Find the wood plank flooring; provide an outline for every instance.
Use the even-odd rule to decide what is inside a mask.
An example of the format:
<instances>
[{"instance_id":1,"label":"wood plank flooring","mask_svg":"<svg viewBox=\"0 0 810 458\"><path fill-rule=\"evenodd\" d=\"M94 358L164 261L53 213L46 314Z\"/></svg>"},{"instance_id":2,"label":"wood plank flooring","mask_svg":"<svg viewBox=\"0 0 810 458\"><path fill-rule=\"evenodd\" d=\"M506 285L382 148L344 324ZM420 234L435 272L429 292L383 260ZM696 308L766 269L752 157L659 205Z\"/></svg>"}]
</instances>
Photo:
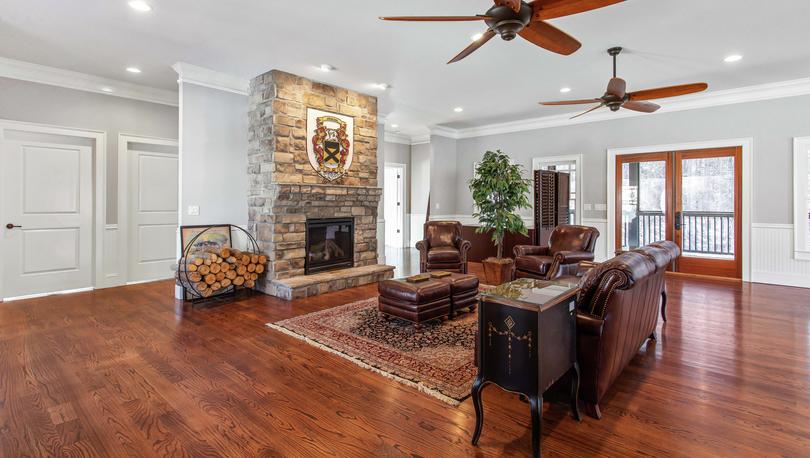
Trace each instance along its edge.
<instances>
[{"instance_id":1,"label":"wood plank flooring","mask_svg":"<svg viewBox=\"0 0 810 458\"><path fill-rule=\"evenodd\" d=\"M529 408L516 397L489 386L484 393L486 421L479 447L468 444L475 420L470 400L453 407L267 327L265 323L374 296L374 285L289 303L258 295L222 306L196 308L173 301L171 282L162 282L0 304L0 456L41 456L525 456L530 450ZM669 278L669 323L659 323L659 341L646 344L614 386L603 406L603 420L573 421L565 404L546 405L542 445L545 456L810 456L810 290L679 277Z\"/></svg>"}]
</instances>

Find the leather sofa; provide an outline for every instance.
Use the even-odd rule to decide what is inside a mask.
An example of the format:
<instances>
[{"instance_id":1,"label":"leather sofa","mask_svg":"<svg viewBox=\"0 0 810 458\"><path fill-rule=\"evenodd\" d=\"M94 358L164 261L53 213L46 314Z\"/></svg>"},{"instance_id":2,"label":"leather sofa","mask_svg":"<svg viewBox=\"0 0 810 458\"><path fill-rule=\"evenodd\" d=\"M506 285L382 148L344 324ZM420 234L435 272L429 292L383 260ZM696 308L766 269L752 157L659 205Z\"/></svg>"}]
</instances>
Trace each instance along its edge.
<instances>
[{"instance_id":1,"label":"leather sofa","mask_svg":"<svg viewBox=\"0 0 810 458\"><path fill-rule=\"evenodd\" d=\"M544 280L549 280L564 276L575 276L581 261L593 261L596 242L599 236L599 231L592 227L573 225L559 225L552 231L548 246L516 245L513 250L515 257L515 278L534 278Z\"/></svg>"},{"instance_id":2,"label":"leather sofa","mask_svg":"<svg viewBox=\"0 0 810 458\"><path fill-rule=\"evenodd\" d=\"M461 273L467 273L467 254L471 246L470 242L462 239L462 226L460 222L454 221L429 221L424 224L424 239L415 244L420 254L420 273L436 270Z\"/></svg>"},{"instance_id":3,"label":"leather sofa","mask_svg":"<svg viewBox=\"0 0 810 458\"><path fill-rule=\"evenodd\" d=\"M577 318L577 350L581 376L579 393L589 415L601 419L600 401L611 386L648 338L654 339L658 316L659 299L664 289L664 273L667 267L679 254L678 247L673 244L660 243L655 246L647 246L623 253L603 263L595 265L580 279Z\"/></svg>"}]
</instances>

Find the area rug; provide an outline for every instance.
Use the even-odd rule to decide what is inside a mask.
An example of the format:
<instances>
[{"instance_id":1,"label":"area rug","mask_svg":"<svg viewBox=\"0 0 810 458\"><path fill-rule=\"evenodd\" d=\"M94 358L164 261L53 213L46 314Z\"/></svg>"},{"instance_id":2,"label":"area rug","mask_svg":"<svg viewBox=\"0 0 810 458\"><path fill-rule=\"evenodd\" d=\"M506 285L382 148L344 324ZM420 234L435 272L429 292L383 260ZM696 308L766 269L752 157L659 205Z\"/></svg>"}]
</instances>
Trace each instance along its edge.
<instances>
[{"instance_id":1,"label":"area rug","mask_svg":"<svg viewBox=\"0 0 810 458\"><path fill-rule=\"evenodd\" d=\"M266 324L271 328L303 340L315 346L343 357L363 367L404 384L411 386L452 405L457 405L468 396L477 371L474 365L474 345L477 320L475 313L462 313L453 320L434 320L423 324L422 330L416 330L411 323L394 318L387 322L377 308L377 298L372 298L276 322Z\"/></svg>"}]
</instances>

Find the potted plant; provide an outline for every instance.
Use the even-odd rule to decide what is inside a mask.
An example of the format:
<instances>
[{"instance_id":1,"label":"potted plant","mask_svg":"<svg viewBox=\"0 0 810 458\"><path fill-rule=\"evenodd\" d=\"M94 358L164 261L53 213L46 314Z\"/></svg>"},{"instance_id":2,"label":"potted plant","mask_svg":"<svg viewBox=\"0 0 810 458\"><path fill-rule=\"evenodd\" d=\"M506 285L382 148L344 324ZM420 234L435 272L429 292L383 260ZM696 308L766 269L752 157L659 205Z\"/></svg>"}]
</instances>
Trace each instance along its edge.
<instances>
[{"instance_id":1,"label":"potted plant","mask_svg":"<svg viewBox=\"0 0 810 458\"><path fill-rule=\"evenodd\" d=\"M522 208L530 208L529 194L530 190L530 181L522 177L523 167L512 163L507 155L498 150L486 152L482 160L475 168L475 175L469 183L476 209L473 216L479 219L478 233L491 232L492 240L497 249L497 257L484 259L483 263L487 283L497 285L511 280L513 260L509 258L503 258L503 242L506 232L527 235L528 231L522 219L516 212Z\"/></svg>"}]
</instances>

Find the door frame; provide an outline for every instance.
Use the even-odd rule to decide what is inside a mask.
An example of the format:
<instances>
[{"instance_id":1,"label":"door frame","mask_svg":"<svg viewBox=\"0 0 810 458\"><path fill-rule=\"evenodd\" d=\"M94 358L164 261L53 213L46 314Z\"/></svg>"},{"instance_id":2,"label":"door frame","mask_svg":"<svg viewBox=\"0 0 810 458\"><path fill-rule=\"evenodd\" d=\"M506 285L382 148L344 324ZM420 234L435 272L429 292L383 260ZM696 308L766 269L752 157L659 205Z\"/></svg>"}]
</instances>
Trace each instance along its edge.
<instances>
[{"instance_id":1,"label":"door frame","mask_svg":"<svg viewBox=\"0 0 810 458\"><path fill-rule=\"evenodd\" d=\"M0 119L0 142L6 141L6 130L17 130L25 132L76 137L90 139L93 143L93 164L94 172L92 185L94 206L93 211L93 225L92 244L93 248L91 268L91 276L93 280L92 288L105 287L104 242L106 215L106 133L101 131L11 120ZM75 292L87 289L83 288L79 290L73 290L49 293L35 294L10 298L4 300L15 300L67 292ZM3 266L0 262L0 301L3 298ZM0 192L2 192L2 183L0 183Z\"/></svg>"},{"instance_id":2,"label":"door frame","mask_svg":"<svg viewBox=\"0 0 810 458\"><path fill-rule=\"evenodd\" d=\"M681 143L607 149L607 217L608 221L606 239L609 254L615 245L616 235L616 157L622 155L706 149L728 147L740 147L742 151L742 254L742 281L751 282L751 226L753 186L753 153L754 141L752 137L741 138L688 142Z\"/></svg>"},{"instance_id":3,"label":"door frame","mask_svg":"<svg viewBox=\"0 0 810 458\"><path fill-rule=\"evenodd\" d=\"M389 162L384 162L383 175L386 167L399 168L401 171L401 176L402 204L400 210L402 225L402 242L401 247L406 248L410 246L409 220L407 218L407 213L406 209L408 205L409 199L406 183L407 177L407 165L403 163ZM383 219L385 207L383 204Z\"/></svg>"},{"instance_id":4,"label":"door frame","mask_svg":"<svg viewBox=\"0 0 810 458\"><path fill-rule=\"evenodd\" d=\"M577 175L576 202L575 208L576 222L577 225L583 225L583 196L584 184L582 168L583 162L583 154L572 154L570 155L546 156L536 157L532 158L532 173L536 170L538 166L549 163L570 162L574 162ZM532 195L534 192L534 188L532 185ZM534 202L534 196L531 201Z\"/></svg>"},{"instance_id":5,"label":"door frame","mask_svg":"<svg viewBox=\"0 0 810 458\"><path fill-rule=\"evenodd\" d=\"M172 146L178 148L178 165L180 160L179 147L179 141L175 139L152 137L120 133L118 137L118 242L118 265L119 279L115 282L119 285L129 284L129 205L129 143L140 143L163 146ZM178 228L180 224L179 219L183 212L178 204ZM181 189L178 186L178 197Z\"/></svg>"}]
</instances>

